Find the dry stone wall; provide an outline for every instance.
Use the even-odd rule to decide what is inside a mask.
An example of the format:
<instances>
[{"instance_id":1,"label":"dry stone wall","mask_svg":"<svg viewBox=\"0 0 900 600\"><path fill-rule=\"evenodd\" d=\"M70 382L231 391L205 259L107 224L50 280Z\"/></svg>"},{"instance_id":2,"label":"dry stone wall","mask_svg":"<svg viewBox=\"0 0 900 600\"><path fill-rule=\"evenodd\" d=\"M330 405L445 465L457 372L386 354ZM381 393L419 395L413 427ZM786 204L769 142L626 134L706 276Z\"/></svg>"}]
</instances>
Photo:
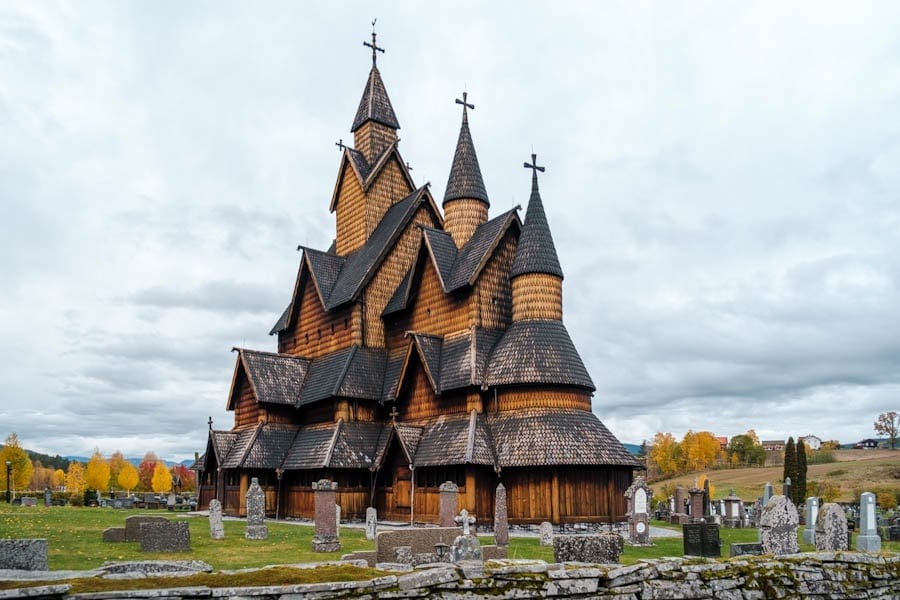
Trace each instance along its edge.
<instances>
[{"instance_id":1,"label":"dry stone wall","mask_svg":"<svg viewBox=\"0 0 900 600\"><path fill-rule=\"evenodd\" d=\"M130 592L108 592L69 596L66 584L4 591L3 598L70 598L74 600L110 600L165 597L169 600L196 598L256 598L270 600L290 600L346 598L612 598L619 600L639 600L713 598L731 600L762 600L767 598L842 599L896 599L900 570L900 556L887 557L849 552L837 553L830 552L792 555L777 558L763 557L717 561L670 559L647 560L634 565L593 565L581 563L548 564L540 561L495 561L485 564L463 563L456 567L449 565L403 573L388 574L371 580L246 588L210 588L199 586L189 588Z\"/></svg>"}]
</instances>

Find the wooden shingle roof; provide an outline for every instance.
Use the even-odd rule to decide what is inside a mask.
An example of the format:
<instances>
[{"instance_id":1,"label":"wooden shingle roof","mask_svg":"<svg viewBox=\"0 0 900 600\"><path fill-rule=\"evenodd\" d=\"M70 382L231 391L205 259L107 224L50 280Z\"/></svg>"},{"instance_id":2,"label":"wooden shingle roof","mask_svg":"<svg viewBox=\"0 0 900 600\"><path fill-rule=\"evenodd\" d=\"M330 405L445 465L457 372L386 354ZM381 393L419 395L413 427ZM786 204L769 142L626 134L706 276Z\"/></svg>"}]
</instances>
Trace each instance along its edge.
<instances>
[{"instance_id":1,"label":"wooden shingle roof","mask_svg":"<svg viewBox=\"0 0 900 600\"><path fill-rule=\"evenodd\" d=\"M500 467L560 465L611 465L638 466L638 462L592 412L574 409L533 408L524 410L504 412L488 415L487 418Z\"/></svg>"},{"instance_id":2,"label":"wooden shingle roof","mask_svg":"<svg viewBox=\"0 0 900 600\"><path fill-rule=\"evenodd\" d=\"M525 384L543 384L576 386L592 390L596 389L563 323L555 320L526 320L512 323L492 351L485 375L485 386L499 386Z\"/></svg>"},{"instance_id":3,"label":"wooden shingle roof","mask_svg":"<svg viewBox=\"0 0 900 600\"><path fill-rule=\"evenodd\" d=\"M354 346L331 353L315 359L311 362L306 379L299 394L298 407L333 397L340 397L375 400L382 400L382 383L387 355L383 349Z\"/></svg>"},{"instance_id":4,"label":"wooden shingle roof","mask_svg":"<svg viewBox=\"0 0 900 600\"><path fill-rule=\"evenodd\" d=\"M270 424L262 424L243 458L240 466L244 468L265 469L275 469L280 467L292 445L299 428L295 426Z\"/></svg>"},{"instance_id":5,"label":"wooden shingle roof","mask_svg":"<svg viewBox=\"0 0 900 600\"><path fill-rule=\"evenodd\" d=\"M287 405L292 406L296 404L300 395L300 391L310 363L308 360L285 354L280 354L243 349L238 349L238 363L244 370L257 399L261 403ZM236 391L232 389L232 398Z\"/></svg>"},{"instance_id":6,"label":"wooden shingle roof","mask_svg":"<svg viewBox=\"0 0 900 600\"><path fill-rule=\"evenodd\" d=\"M443 201L444 205L449 201L457 199L468 198L480 200L489 206L489 202L469 128L467 112L464 112L458 140Z\"/></svg>"},{"instance_id":7,"label":"wooden shingle roof","mask_svg":"<svg viewBox=\"0 0 900 600\"><path fill-rule=\"evenodd\" d=\"M478 464L495 465L495 460L489 432L483 416L474 411L469 414L465 413L439 416L426 422L422 426L421 439L415 452L414 463L415 467L422 467L452 464Z\"/></svg>"},{"instance_id":8,"label":"wooden shingle roof","mask_svg":"<svg viewBox=\"0 0 900 600\"><path fill-rule=\"evenodd\" d=\"M524 223L509 276L510 278L529 273L544 273L563 277L563 272L561 268L540 195L537 179L537 170L533 174L531 194Z\"/></svg>"},{"instance_id":9,"label":"wooden shingle roof","mask_svg":"<svg viewBox=\"0 0 900 600\"><path fill-rule=\"evenodd\" d=\"M255 427L237 431L233 442L226 457L220 464L222 468L236 468L242 465L245 456L252 445L261 425Z\"/></svg>"},{"instance_id":10,"label":"wooden shingle roof","mask_svg":"<svg viewBox=\"0 0 900 600\"><path fill-rule=\"evenodd\" d=\"M400 125L395 114L378 69L373 64L350 131L354 132L367 122L371 120L382 124L393 129L399 129Z\"/></svg>"}]
</instances>

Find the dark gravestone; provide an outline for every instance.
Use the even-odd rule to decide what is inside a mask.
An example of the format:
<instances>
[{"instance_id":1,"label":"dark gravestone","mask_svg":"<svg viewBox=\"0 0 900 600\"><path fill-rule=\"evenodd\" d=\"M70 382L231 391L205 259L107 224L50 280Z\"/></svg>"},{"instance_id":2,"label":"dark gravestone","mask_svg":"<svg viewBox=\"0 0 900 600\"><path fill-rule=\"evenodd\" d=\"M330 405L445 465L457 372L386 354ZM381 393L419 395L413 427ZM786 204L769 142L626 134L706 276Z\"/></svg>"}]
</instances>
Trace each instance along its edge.
<instances>
[{"instance_id":1,"label":"dark gravestone","mask_svg":"<svg viewBox=\"0 0 900 600\"><path fill-rule=\"evenodd\" d=\"M683 525L683 541L684 555L688 556L711 557L721 557L721 541L719 537L719 526L715 524L703 523L693 523Z\"/></svg>"},{"instance_id":2,"label":"dark gravestone","mask_svg":"<svg viewBox=\"0 0 900 600\"><path fill-rule=\"evenodd\" d=\"M165 523L169 521L164 517L147 516L134 515L125 518L125 541L129 542L140 541L141 537L141 525L147 523Z\"/></svg>"},{"instance_id":3,"label":"dark gravestone","mask_svg":"<svg viewBox=\"0 0 900 600\"><path fill-rule=\"evenodd\" d=\"M762 544L757 542L758 543L734 543L730 544L730 557L734 557L746 555L758 555L762 554Z\"/></svg>"},{"instance_id":4,"label":"dark gravestone","mask_svg":"<svg viewBox=\"0 0 900 600\"><path fill-rule=\"evenodd\" d=\"M119 527L106 528L102 533L102 541L107 542L126 542L126 529Z\"/></svg>"},{"instance_id":5,"label":"dark gravestone","mask_svg":"<svg viewBox=\"0 0 900 600\"><path fill-rule=\"evenodd\" d=\"M140 542L142 552L188 552L190 548L190 535L188 523L164 520L163 522L146 522L141 524Z\"/></svg>"}]
</instances>

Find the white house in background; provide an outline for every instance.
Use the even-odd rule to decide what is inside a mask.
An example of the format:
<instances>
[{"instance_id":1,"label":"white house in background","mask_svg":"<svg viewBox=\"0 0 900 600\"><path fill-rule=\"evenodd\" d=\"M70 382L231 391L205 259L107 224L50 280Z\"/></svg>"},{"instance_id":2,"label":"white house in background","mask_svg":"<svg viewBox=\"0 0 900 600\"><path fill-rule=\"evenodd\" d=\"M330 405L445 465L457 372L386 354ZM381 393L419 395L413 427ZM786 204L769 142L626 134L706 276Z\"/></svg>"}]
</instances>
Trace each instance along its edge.
<instances>
[{"instance_id":1,"label":"white house in background","mask_svg":"<svg viewBox=\"0 0 900 600\"><path fill-rule=\"evenodd\" d=\"M819 450L822 445L822 439L814 435L811 434L804 437L799 438L799 440L802 440L807 449L814 450Z\"/></svg>"}]
</instances>

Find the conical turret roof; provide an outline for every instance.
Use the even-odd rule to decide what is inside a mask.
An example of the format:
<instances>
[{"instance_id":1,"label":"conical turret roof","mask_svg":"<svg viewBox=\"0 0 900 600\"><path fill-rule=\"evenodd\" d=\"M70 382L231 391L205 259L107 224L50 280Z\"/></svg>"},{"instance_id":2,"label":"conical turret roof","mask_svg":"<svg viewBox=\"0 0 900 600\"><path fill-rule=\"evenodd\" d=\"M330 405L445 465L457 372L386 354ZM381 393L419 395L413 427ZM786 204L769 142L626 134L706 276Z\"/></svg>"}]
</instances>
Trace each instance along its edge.
<instances>
[{"instance_id":1,"label":"conical turret roof","mask_svg":"<svg viewBox=\"0 0 900 600\"><path fill-rule=\"evenodd\" d=\"M456 149L443 201L444 204L452 200L464 198L477 199L482 201L489 206L489 202L469 128L467 113L464 109L462 123Z\"/></svg>"},{"instance_id":2,"label":"conical turret roof","mask_svg":"<svg viewBox=\"0 0 900 600\"><path fill-rule=\"evenodd\" d=\"M355 132L366 122L372 120L394 129L399 129L400 127L387 93L378 68L373 64L350 132Z\"/></svg>"},{"instance_id":3,"label":"conical turret roof","mask_svg":"<svg viewBox=\"0 0 900 600\"><path fill-rule=\"evenodd\" d=\"M539 191L537 179L537 169L533 174L531 195L528 204L526 216L518 243L510 274L511 278L520 275L531 273L544 273L554 275L562 278L563 274L549 227Z\"/></svg>"}]
</instances>

